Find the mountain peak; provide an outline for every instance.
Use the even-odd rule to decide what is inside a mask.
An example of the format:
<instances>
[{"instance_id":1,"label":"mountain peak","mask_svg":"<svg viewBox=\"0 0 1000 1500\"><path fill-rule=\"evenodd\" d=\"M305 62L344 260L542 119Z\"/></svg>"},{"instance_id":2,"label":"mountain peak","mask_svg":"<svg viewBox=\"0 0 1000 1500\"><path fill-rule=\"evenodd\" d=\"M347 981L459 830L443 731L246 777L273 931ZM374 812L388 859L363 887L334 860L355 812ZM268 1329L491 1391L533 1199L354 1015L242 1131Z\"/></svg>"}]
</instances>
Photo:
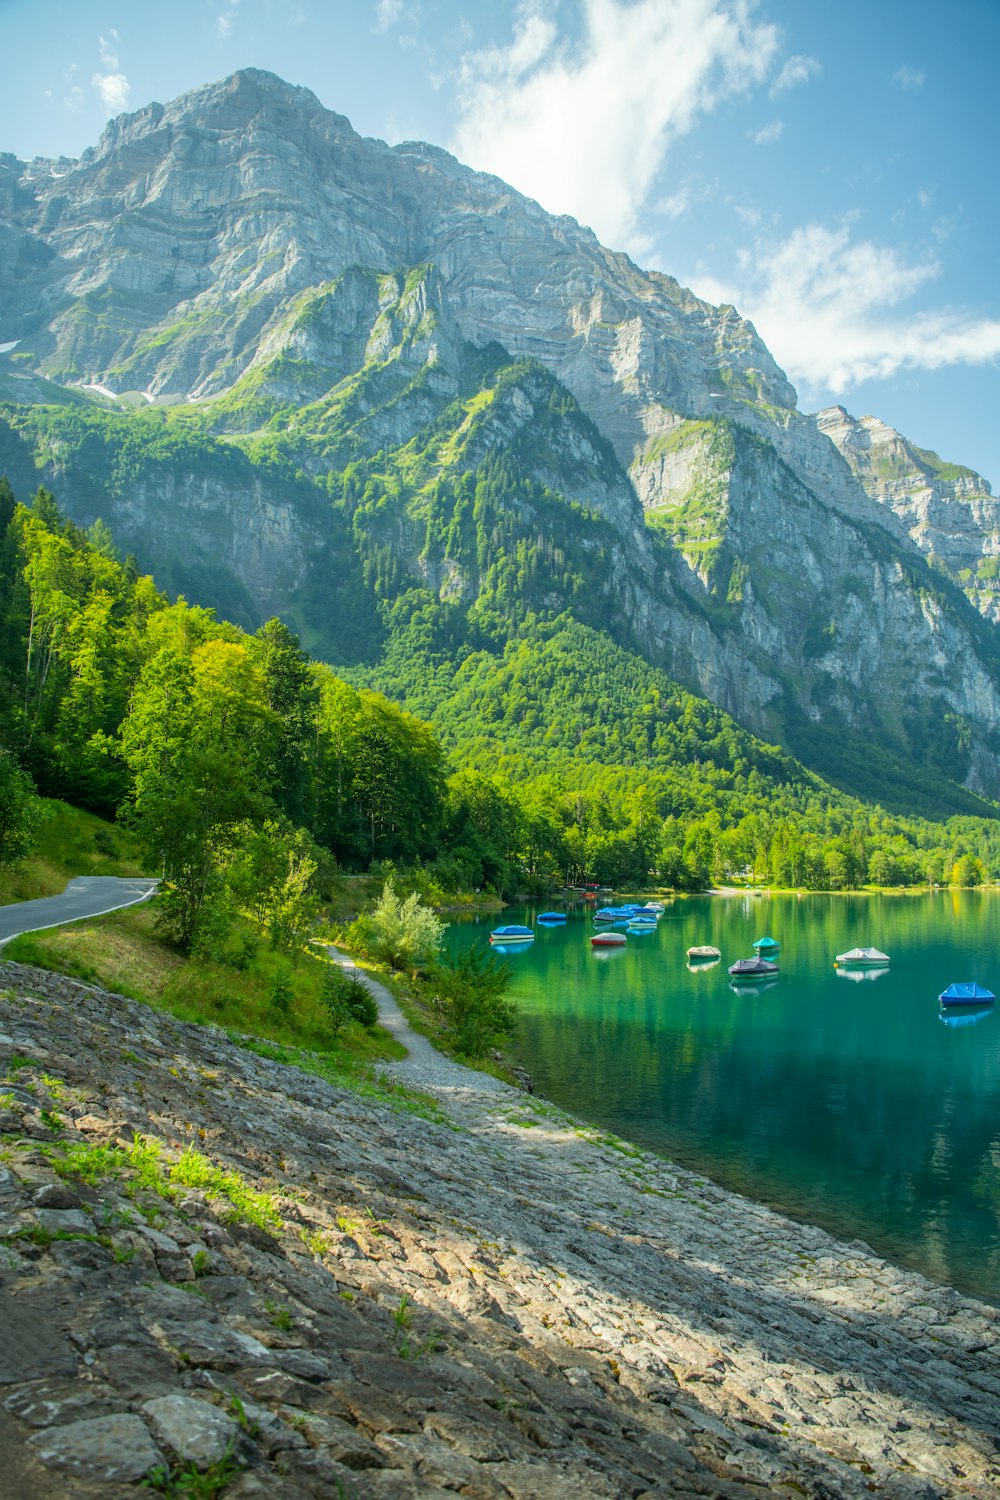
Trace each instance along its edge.
<instances>
[{"instance_id":1,"label":"mountain peak","mask_svg":"<svg viewBox=\"0 0 1000 1500\"><path fill-rule=\"evenodd\" d=\"M120 115L109 121L95 150L84 154L84 159L99 160L111 154L119 146L153 134L163 125L175 128L190 126L223 132L241 128L260 115L286 115L313 126L321 118L328 133L352 137L356 134L346 118L326 109L311 89L289 83L270 71L244 67L225 77L182 94L166 106L154 101L136 112Z\"/></svg>"}]
</instances>

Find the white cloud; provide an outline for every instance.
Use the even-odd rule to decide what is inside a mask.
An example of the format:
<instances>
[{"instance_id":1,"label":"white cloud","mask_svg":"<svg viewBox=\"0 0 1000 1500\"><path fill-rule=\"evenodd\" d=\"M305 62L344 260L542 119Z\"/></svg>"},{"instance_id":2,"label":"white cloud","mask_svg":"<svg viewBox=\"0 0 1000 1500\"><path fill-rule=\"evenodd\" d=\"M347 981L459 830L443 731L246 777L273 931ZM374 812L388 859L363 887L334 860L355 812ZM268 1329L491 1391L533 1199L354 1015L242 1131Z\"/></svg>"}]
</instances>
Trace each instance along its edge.
<instances>
[{"instance_id":1,"label":"white cloud","mask_svg":"<svg viewBox=\"0 0 1000 1500\"><path fill-rule=\"evenodd\" d=\"M750 138L754 145L765 145L772 144L778 140L783 132L784 126L782 121L775 119L757 131L751 133Z\"/></svg>"},{"instance_id":2,"label":"white cloud","mask_svg":"<svg viewBox=\"0 0 1000 1500\"><path fill-rule=\"evenodd\" d=\"M118 46L119 36L116 30L110 29L108 40L103 36L99 37L98 43L100 59L105 68L114 73L118 72L119 68Z\"/></svg>"},{"instance_id":3,"label":"white cloud","mask_svg":"<svg viewBox=\"0 0 1000 1500\"><path fill-rule=\"evenodd\" d=\"M85 98L83 89L78 85L72 85L68 91L64 98L64 104L66 108L73 112L77 111L82 107Z\"/></svg>"},{"instance_id":4,"label":"white cloud","mask_svg":"<svg viewBox=\"0 0 1000 1500\"><path fill-rule=\"evenodd\" d=\"M118 48L120 39L116 30L111 29L106 37L102 35L98 40L98 51L104 71L96 72L91 77L92 87L98 92L108 117L124 111L127 107L130 90L128 79L120 70ZM70 99L75 99L78 90L72 89L67 104L71 109L77 106L70 103Z\"/></svg>"},{"instance_id":5,"label":"white cloud","mask_svg":"<svg viewBox=\"0 0 1000 1500\"><path fill-rule=\"evenodd\" d=\"M387 32L396 22L399 18L403 7L403 0L378 0L376 11L375 31L380 34Z\"/></svg>"},{"instance_id":6,"label":"white cloud","mask_svg":"<svg viewBox=\"0 0 1000 1500\"><path fill-rule=\"evenodd\" d=\"M92 85L98 92L108 115L111 116L126 110L130 91L130 86L126 76L120 73L99 74L95 73L92 77Z\"/></svg>"},{"instance_id":7,"label":"white cloud","mask_svg":"<svg viewBox=\"0 0 1000 1500\"><path fill-rule=\"evenodd\" d=\"M924 71L907 65L901 65L892 76L892 82L904 90L908 91L921 88L927 79Z\"/></svg>"},{"instance_id":8,"label":"white cloud","mask_svg":"<svg viewBox=\"0 0 1000 1500\"><path fill-rule=\"evenodd\" d=\"M948 365L985 363L1000 357L1000 321L953 308L907 312L903 306L918 291L939 276L942 268L933 259L909 265L894 249L864 241L852 242L847 227L831 230L816 224L797 229L782 244L758 244L740 254L740 284L724 284L705 277L697 280L697 292L710 301L734 303L753 323L791 379L811 389L840 394L861 380L890 377L901 369L936 369Z\"/></svg>"},{"instance_id":9,"label":"white cloud","mask_svg":"<svg viewBox=\"0 0 1000 1500\"><path fill-rule=\"evenodd\" d=\"M691 209L693 200L690 187L684 186L674 193L669 195L658 202L656 206L657 210L671 218L679 218L687 214Z\"/></svg>"},{"instance_id":10,"label":"white cloud","mask_svg":"<svg viewBox=\"0 0 1000 1500\"><path fill-rule=\"evenodd\" d=\"M764 77L778 42L774 26L752 24L750 0L578 0L582 24L580 40L572 46L536 0L520 10L510 45L469 54L463 60L459 87L460 121L450 148L473 167L497 174L553 211L573 214L613 245L633 243L638 215L671 144L722 98L741 92Z\"/></svg>"},{"instance_id":11,"label":"white cloud","mask_svg":"<svg viewBox=\"0 0 1000 1500\"><path fill-rule=\"evenodd\" d=\"M771 86L770 95L772 99L786 91L806 83L811 77L822 72L821 64L814 58L804 55L796 55L787 59Z\"/></svg>"},{"instance_id":12,"label":"white cloud","mask_svg":"<svg viewBox=\"0 0 1000 1500\"><path fill-rule=\"evenodd\" d=\"M216 22L217 35L223 40L227 39L231 34L236 10L241 0L229 0L229 9L218 15Z\"/></svg>"}]
</instances>

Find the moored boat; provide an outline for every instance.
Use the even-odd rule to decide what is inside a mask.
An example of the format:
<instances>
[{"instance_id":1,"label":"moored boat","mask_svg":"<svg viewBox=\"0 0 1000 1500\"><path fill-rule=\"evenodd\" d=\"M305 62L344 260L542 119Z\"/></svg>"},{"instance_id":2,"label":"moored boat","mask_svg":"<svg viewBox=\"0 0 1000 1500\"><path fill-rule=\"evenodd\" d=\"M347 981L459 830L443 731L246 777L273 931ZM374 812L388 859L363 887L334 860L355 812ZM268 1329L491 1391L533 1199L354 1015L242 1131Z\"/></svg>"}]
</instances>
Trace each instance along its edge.
<instances>
[{"instance_id":1,"label":"moored boat","mask_svg":"<svg viewBox=\"0 0 1000 1500\"><path fill-rule=\"evenodd\" d=\"M534 941L534 933L530 927L515 924L501 927L492 931L490 935L490 943L507 945Z\"/></svg>"},{"instance_id":2,"label":"moored boat","mask_svg":"<svg viewBox=\"0 0 1000 1500\"><path fill-rule=\"evenodd\" d=\"M711 945L691 946L687 951L686 956L690 962L703 962L716 961L721 958L721 950Z\"/></svg>"},{"instance_id":3,"label":"moored boat","mask_svg":"<svg viewBox=\"0 0 1000 1500\"><path fill-rule=\"evenodd\" d=\"M755 952L760 956L765 956L777 953L780 949L780 943L768 935L755 940L752 945Z\"/></svg>"},{"instance_id":4,"label":"moored boat","mask_svg":"<svg viewBox=\"0 0 1000 1500\"><path fill-rule=\"evenodd\" d=\"M594 934L590 939L592 947L620 947L626 945L627 941L626 934L619 932L606 931Z\"/></svg>"},{"instance_id":5,"label":"moored boat","mask_svg":"<svg viewBox=\"0 0 1000 1500\"><path fill-rule=\"evenodd\" d=\"M552 924L563 923L567 921L566 913L562 912L547 912L539 914L537 921Z\"/></svg>"},{"instance_id":6,"label":"moored boat","mask_svg":"<svg viewBox=\"0 0 1000 1500\"><path fill-rule=\"evenodd\" d=\"M768 977L779 973L778 963L759 957L739 959L727 969L730 976L742 980L749 980Z\"/></svg>"},{"instance_id":7,"label":"moored boat","mask_svg":"<svg viewBox=\"0 0 1000 1500\"><path fill-rule=\"evenodd\" d=\"M836 966L852 967L868 967L887 966L890 962L889 956L874 947L857 947L836 956L835 961Z\"/></svg>"},{"instance_id":8,"label":"moored boat","mask_svg":"<svg viewBox=\"0 0 1000 1500\"><path fill-rule=\"evenodd\" d=\"M995 995L991 991L975 982L958 982L950 985L939 996L939 1003L943 1008L967 1006L991 1006L995 1001Z\"/></svg>"}]
</instances>

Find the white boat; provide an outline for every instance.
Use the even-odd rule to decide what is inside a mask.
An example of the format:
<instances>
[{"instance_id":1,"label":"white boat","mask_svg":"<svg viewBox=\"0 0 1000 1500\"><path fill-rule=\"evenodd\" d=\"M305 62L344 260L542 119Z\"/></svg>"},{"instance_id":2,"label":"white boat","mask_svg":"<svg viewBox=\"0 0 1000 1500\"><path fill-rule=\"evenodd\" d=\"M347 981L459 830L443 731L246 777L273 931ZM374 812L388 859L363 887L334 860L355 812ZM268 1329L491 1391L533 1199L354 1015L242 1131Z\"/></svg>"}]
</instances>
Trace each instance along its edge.
<instances>
[{"instance_id":1,"label":"white boat","mask_svg":"<svg viewBox=\"0 0 1000 1500\"><path fill-rule=\"evenodd\" d=\"M881 967L889 965L890 959L888 955L873 947L858 947L836 956L835 961L836 966L855 967Z\"/></svg>"},{"instance_id":2,"label":"white boat","mask_svg":"<svg viewBox=\"0 0 1000 1500\"><path fill-rule=\"evenodd\" d=\"M721 951L716 947L711 945L691 946L687 951L686 956L689 961L714 961L721 958Z\"/></svg>"}]
</instances>

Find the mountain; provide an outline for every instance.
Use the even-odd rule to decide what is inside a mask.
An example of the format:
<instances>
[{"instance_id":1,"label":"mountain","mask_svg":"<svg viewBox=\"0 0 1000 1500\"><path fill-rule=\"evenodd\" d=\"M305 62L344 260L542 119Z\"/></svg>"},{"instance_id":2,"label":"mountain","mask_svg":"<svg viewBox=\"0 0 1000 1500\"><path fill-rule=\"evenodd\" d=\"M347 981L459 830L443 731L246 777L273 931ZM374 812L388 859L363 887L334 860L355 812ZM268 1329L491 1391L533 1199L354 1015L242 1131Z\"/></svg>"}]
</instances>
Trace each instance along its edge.
<instances>
[{"instance_id":1,"label":"mountain","mask_svg":"<svg viewBox=\"0 0 1000 1500\"><path fill-rule=\"evenodd\" d=\"M0 161L0 468L22 490L44 479L80 524L101 517L159 580L250 625L281 611L314 653L377 678L399 635L420 617L442 704L469 649L502 652L528 619L571 616L687 686L846 787L903 803L932 777L947 808L946 782L994 798L1000 786L1000 646L990 605L996 507L983 480L846 415L798 413L793 390L749 323L599 244L593 233L427 145L366 140L307 91L252 70L119 119L79 161Z\"/></svg>"}]
</instances>

